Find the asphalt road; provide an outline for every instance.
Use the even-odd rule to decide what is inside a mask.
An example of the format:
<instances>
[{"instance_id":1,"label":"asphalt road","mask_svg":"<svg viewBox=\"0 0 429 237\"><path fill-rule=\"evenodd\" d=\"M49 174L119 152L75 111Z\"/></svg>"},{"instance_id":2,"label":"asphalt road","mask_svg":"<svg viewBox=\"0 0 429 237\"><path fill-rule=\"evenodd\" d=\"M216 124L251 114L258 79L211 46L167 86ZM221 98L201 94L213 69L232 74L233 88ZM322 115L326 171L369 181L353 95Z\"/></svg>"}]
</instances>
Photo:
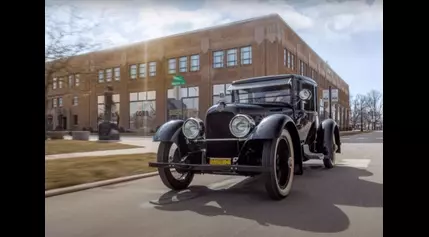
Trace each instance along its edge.
<instances>
[{"instance_id":1,"label":"asphalt road","mask_svg":"<svg viewBox=\"0 0 429 237\"><path fill-rule=\"evenodd\" d=\"M368 237L381 237L383 233L382 221L383 217L383 164L382 143L344 143L343 154L339 155L338 166L330 170L321 169L321 162L312 161L307 167L304 176L296 176L292 194L284 200L276 202L268 199L260 180L255 178L204 175L195 177L192 188L179 194L170 191L163 186L157 176L150 178L48 198L45 199L45 225L46 237L158 237L204 237L235 236L246 237L275 236L311 237L315 236ZM360 135L352 136L348 140L356 141L365 140L371 141L379 139L357 139ZM370 137L379 135L365 134Z\"/></svg>"},{"instance_id":2,"label":"asphalt road","mask_svg":"<svg viewBox=\"0 0 429 237\"><path fill-rule=\"evenodd\" d=\"M383 143L383 131L373 131L375 132L356 134L357 135L345 136L341 137L341 142L344 143Z\"/></svg>"}]
</instances>

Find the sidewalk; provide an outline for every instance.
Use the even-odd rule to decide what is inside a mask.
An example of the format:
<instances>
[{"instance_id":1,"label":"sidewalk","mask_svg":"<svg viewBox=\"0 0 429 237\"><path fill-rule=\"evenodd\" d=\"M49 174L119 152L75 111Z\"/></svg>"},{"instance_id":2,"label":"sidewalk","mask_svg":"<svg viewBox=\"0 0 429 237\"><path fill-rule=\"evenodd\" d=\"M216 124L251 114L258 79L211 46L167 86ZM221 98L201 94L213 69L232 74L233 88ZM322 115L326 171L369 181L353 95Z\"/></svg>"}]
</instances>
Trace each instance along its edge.
<instances>
[{"instance_id":1,"label":"sidewalk","mask_svg":"<svg viewBox=\"0 0 429 237\"><path fill-rule=\"evenodd\" d=\"M153 152L153 153L157 152L146 148L133 148L131 149L125 149L111 150L101 151L85 152L69 153L63 154L49 155L45 156L45 160L60 159L68 158L81 157L100 156L121 155L131 154L146 153Z\"/></svg>"},{"instance_id":2,"label":"sidewalk","mask_svg":"<svg viewBox=\"0 0 429 237\"><path fill-rule=\"evenodd\" d=\"M122 149L114 150L97 151L87 152L66 153L64 154L46 155L45 160L59 159L79 157L99 156L120 155L132 154L145 153L156 153L158 149L158 142L154 142L150 139L140 139L135 141L129 140L124 140L120 143L132 145L141 146L141 148Z\"/></svg>"}]
</instances>

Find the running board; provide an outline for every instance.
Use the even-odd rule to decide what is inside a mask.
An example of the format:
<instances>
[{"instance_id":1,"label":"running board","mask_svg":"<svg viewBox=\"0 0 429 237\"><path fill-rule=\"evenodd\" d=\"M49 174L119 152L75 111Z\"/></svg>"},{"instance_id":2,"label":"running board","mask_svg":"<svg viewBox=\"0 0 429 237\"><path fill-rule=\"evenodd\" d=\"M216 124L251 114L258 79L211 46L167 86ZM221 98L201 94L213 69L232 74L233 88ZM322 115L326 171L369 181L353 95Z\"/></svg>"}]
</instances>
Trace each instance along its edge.
<instances>
[{"instance_id":1,"label":"running board","mask_svg":"<svg viewBox=\"0 0 429 237\"><path fill-rule=\"evenodd\" d=\"M314 153L310 151L309 146L308 144L304 144L303 146L304 156L309 159L315 159L322 160L324 158L324 154L322 153Z\"/></svg>"}]
</instances>

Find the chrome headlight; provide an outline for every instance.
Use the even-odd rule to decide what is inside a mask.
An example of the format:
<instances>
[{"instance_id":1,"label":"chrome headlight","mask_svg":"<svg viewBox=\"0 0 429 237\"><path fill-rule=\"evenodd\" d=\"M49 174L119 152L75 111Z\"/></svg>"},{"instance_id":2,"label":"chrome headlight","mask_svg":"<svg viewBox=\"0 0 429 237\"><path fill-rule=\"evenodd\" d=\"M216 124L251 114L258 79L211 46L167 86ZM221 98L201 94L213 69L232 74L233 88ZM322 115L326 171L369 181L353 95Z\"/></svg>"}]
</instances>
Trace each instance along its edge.
<instances>
[{"instance_id":1,"label":"chrome headlight","mask_svg":"<svg viewBox=\"0 0 429 237\"><path fill-rule=\"evenodd\" d=\"M237 115L231 119L229 126L231 133L236 137L240 138L244 137L248 135L255 125L255 122L252 117L245 115L239 114Z\"/></svg>"},{"instance_id":2,"label":"chrome headlight","mask_svg":"<svg viewBox=\"0 0 429 237\"><path fill-rule=\"evenodd\" d=\"M197 118L188 118L184 123L182 127L182 131L185 137L189 139L195 139L202 135L204 131L203 122L203 121Z\"/></svg>"}]
</instances>

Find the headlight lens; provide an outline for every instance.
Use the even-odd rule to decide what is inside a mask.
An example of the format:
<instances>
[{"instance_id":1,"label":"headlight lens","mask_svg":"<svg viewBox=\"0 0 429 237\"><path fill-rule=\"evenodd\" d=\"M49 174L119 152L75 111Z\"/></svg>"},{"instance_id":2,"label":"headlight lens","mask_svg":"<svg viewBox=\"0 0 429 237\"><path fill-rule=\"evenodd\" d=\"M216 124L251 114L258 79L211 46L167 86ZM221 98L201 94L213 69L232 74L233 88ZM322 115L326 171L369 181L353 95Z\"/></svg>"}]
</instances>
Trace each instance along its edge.
<instances>
[{"instance_id":1,"label":"headlight lens","mask_svg":"<svg viewBox=\"0 0 429 237\"><path fill-rule=\"evenodd\" d=\"M240 115L237 115L231 120L230 125L230 130L232 134L236 137L240 138L244 137L248 135L255 125L255 121L249 116L245 115L238 114Z\"/></svg>"},{"instance_id":2,"label":"headlight lens","mask_svg":"<svg viewBox=\"0 0 429 237\"><path fill-rule=\"evenodd\" d=\"M182 131L185 137L189 139L195 139L201 135L203 131L203 125L202 127L203 122L201 120L194 118L188 118L184 123L182 127Z\"/></svg>"}]
</instances>

